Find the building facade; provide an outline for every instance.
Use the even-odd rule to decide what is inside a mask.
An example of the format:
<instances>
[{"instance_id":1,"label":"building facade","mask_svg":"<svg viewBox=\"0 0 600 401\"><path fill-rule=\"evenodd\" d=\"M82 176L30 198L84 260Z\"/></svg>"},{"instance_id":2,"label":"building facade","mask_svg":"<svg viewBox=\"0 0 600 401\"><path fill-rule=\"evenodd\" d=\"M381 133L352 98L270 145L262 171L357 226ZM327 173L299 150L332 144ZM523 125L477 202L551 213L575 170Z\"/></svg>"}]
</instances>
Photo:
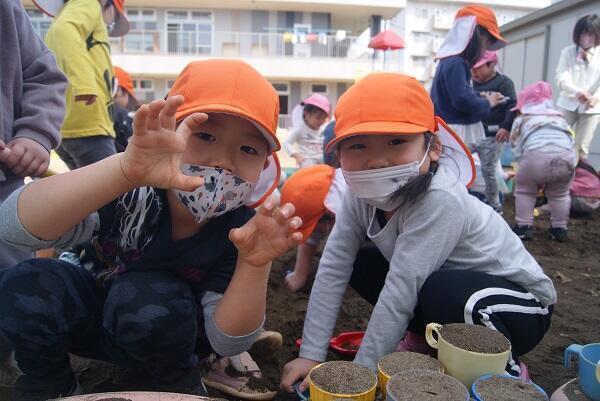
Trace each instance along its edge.
<instances>
[{"instance_id":1,"label":"building facade","mask_svg":"<svg viewBox=\"0 0 600 401\"><path fill-rule=\"evenodd\" d=\"M508 39L509 43L507 47L501 51L501 66L505 74L512 78L518 91L527 85L540 80L546 81L553 85L555 99L559 93L556 83L555 70L558 64L559 57L563 48L572 44L572 32L577 20L584 15L594 13L600 14L600 2L596 0L562 0L542 10L537 11L502 27L502 34ZM591 145L589 160L596 169L600 169L600 126Z\"/></svg>"},{"instance_id":2,"label":"building facade","mask_svg":"<svg viewBox=\"0 0 600 401\"><path fill-rule=\"evenodd\" d=\"M280 95L281 107L280 127L290 126L292 108L312 93L324 94L335 105L337 99L357 78L370 72L373 65L367 45L371 26L377 31L382 21L393 17L405 6L402 0L375 0L367 4L355 0L295 1L278 0L204 1L200 4L191 0L172 0L168 2L153 0L127 0L126 11L131 27L127 36L112 40L113 62L132 74L137 95L142 102L163 97L168 91L180 71L191 61L217 57L242 59L257 68L273 85ZM38 11L30 0L23 0L34 25L43 38L52 20Z\"/></svg>"}]
</instances>

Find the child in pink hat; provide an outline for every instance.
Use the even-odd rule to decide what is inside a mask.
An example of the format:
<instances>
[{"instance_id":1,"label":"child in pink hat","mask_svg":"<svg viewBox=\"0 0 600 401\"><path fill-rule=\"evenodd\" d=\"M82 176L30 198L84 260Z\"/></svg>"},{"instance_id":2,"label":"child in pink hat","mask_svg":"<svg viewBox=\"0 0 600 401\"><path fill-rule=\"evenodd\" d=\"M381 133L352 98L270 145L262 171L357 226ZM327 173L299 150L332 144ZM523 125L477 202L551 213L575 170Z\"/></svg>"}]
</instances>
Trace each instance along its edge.
<instances>
[{"instance_id":1,"label":"child in pink hat","mask_svg":"<svg viewBox=\"0 0 600 401\"><path fill-rule=\"evenodd\" d=\"M302 102L303 110L303 120L301 124L293 128L289 136L283 144L285 151L296 160L297 164L301 168L323 163L323 142L322 127L329 116L331 107L329 101L325 96L318 94L313 94Z\"/></svg>"},{"instance_id":2,"label":"child in pink hat","mask_svg":"<svg viewBox=\"0 0 600 401\"><path fill-rule=\"evenodd\" d=\"M515 119L511 133L511 142L515 158L519 161L519 168L516 177L515 199L516 203L516 224L514 231L521 239L533 239L533 213L539 188L543 186L551 212L551 227L548 233L552 239L562 242L567 240L567 228L570 206L569 187L574 175L577 156L574 147L573 132L559 110L555 110L552 98L552 89L547 82L539 81L524 88L519 94L515 109L521 114Z\"/></svg>"}]
</instances>

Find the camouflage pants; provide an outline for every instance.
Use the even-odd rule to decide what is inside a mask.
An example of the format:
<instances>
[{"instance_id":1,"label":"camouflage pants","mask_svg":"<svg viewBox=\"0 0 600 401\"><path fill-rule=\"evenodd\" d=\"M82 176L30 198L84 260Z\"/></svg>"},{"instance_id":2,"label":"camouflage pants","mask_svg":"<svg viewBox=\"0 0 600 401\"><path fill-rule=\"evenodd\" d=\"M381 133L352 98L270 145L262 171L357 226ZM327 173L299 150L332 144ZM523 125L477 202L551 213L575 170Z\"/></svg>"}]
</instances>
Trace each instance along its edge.
<instances>
[{"instance_id":1,"label":"camouflage pants","mask_svg":"<svg viewBox=\"0 0 600 401\"><path fill-rule=\"evenodd\" d=\"M127 272L117 278L107 290L100 290L89 272L78 266L57 260L33 259L21 263L13 268L0 271L0 332L14 348L16 360L24 374L40 379L50 380L72 374L67 353L111 362L131 368L143 368L154 379L167 382L176 380L189 372L198 362L194 352L198 335L198 307L193 293L187 283L169 272Z\"/></svg>"}]
</instances>

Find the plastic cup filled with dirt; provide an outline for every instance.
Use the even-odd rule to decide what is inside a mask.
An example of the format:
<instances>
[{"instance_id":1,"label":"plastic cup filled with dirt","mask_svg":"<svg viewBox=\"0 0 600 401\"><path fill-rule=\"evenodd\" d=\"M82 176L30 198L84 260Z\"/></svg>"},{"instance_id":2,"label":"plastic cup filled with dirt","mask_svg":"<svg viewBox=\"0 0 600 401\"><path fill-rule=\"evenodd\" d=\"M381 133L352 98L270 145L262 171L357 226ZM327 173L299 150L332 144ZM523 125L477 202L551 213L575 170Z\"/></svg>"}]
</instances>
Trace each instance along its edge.
<instances>
[{"instance_id":1,"label":"plastic cup filled with dirt","mask_svg":"<svg viewBox=\"0 0 600 401\"><path fill-rule=\"evenodd\" d=\"M460 381L448 375L432 370L406 370L392 376L388 382L387 387L387 401L468 401L470 397L469 391Z\"/></svg>"},{"instance_id":2,"label":"plastic cup filled with dirt","mask_svg":"<svg viewBox=\"0 0 600 401\"><path fill-rule=\"evenodd\" d=\"M512 401L516 400L539 401L548 401L548 397L543 389L531 382L515 377L504 374L505 375L485 375L473 382L472 389L473 396L476 401Z\"/></svg>"},{"instance_id":3,"label":"plastic cup filled with dirt","mask_svg":"<svg viewBox=\"0 0 600 401\"><path fill-rule=\"evenodd\" d=\"M484 326L455 323L443 325L431 323L426 326L426 339L429 345L438 350L438 360L442 363L445 372L461 381L469 389L474 380L486 374L504 374L510 354L511 346L507 338L497 331Z\"/></svg>"},{"instance_id":4,"label":"plastic cup filled with dirt","mask_svg":"<svg viewBox=\"0 0 600 401\"><path fill-rule=\"evenodd\" d=\"M382 399L386 399L386 387L389 380L392 376L403 371L418 369L431 370L443 373L444 371L442 364L437 360L427 355L411 352L395 352L385 356L379 360L378 367L378 379L381 390Z\"/></svg>"},{"instance_id":5,"label":"plastic cup filled with dirt","mask_svg":"<svg viewBox=\"0 0 600 401\"><path fill-rule=\"evenodd\" d=\"M375 375L370 369L354 363L346 361L332 361L323 363L314 367L309 374L309 379L310 397L311 401L331 401L335 399L342 399L346 400L351 399L357 401L373 401L376 395L377 379Z\"/></svg>"}]
</instances>

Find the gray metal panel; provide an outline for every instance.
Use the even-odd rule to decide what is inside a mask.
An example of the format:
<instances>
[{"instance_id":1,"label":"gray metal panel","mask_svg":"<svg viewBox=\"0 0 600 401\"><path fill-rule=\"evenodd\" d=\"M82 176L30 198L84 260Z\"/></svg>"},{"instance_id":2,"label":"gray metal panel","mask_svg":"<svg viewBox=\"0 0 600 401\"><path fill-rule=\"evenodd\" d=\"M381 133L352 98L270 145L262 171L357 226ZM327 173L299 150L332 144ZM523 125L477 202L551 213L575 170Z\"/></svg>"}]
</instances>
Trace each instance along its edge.
<instances>
[{"instance_id":1,"label":"gray metal panel","mask_svg":"<svg viewBox=\"0 0 600 401\"><path fill-rule=\"evenodd\" d=\"M544 34L531 37L526 40L525 51L525 62L526 68L523 69L523 86L525 86L543 79L543 64L545 45L545 35Z\"/></svg>"},{"instance_id":2,"label":"gray metal panel","mask_svg":"<svg viewBox=\"0 0 600 401\"><path fill-rule=\"evenodd\" d=\"M299 81L293 81L291 82L290 83L290 100L289 104L290 106L290 113L296 105L300 103L302 99L301 96L301 82Z\"/></svg>"},{"instance_id":3,"label":"gray metal panel","mask_svg":"<svg viewBox=\"0 0 600 401\"><path fill-rule=\"evenodd\" d=\"M504 64L503 73L513 80L517 92L522 89L523 85L525 50L525 40L512 42L505 47L503 61L504 59Z\"/></svg>"}]
</instances>

